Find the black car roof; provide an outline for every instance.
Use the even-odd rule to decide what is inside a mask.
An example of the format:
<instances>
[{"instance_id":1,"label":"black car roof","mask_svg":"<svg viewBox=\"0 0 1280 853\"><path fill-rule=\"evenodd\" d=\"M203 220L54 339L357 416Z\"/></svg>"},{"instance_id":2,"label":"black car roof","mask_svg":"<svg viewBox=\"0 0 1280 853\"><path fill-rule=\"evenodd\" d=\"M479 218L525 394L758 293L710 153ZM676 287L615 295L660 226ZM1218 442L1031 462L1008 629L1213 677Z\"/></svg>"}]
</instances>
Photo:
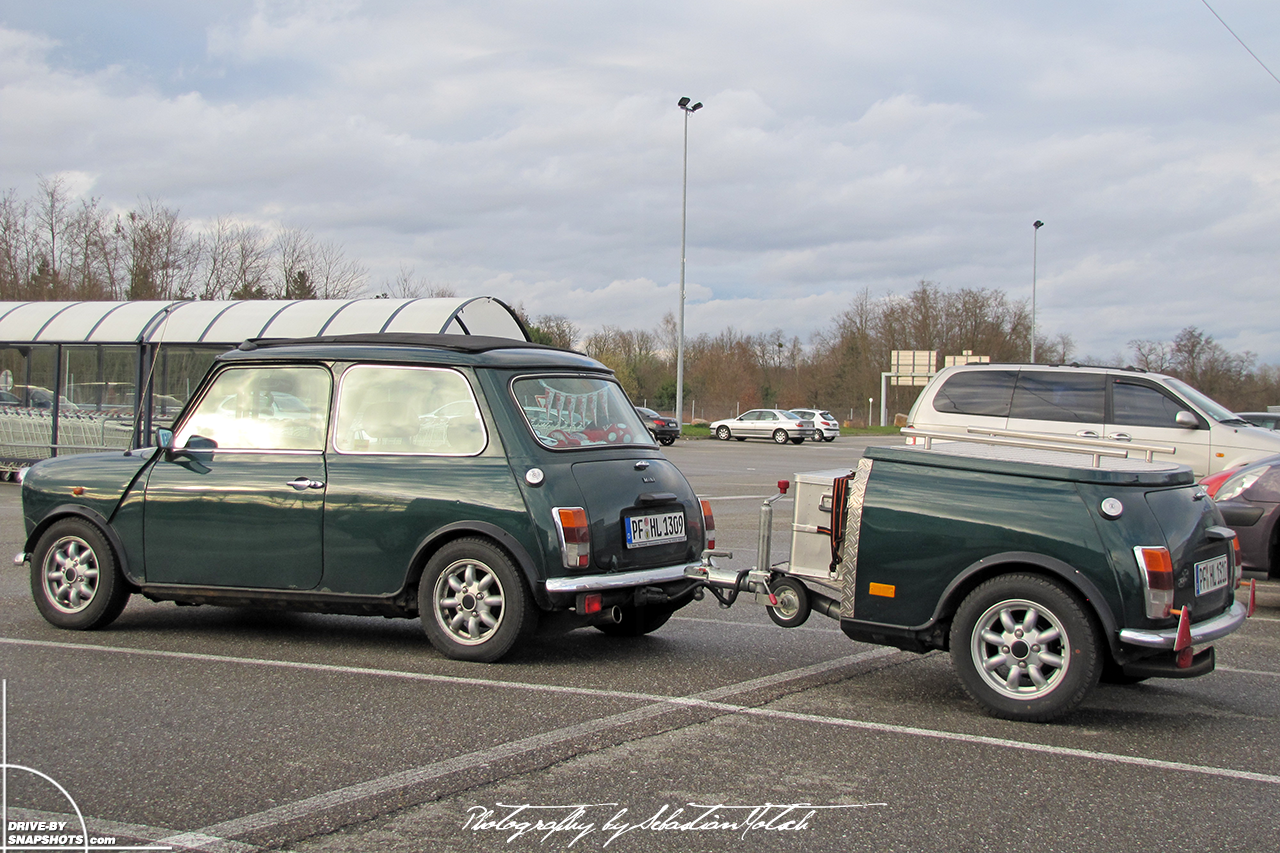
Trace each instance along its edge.
<instances>
[{"instance_id":1,"label":"black car roof","mask_svg":"<svg viewBox=\"0 0 1280 853\"><path fill-rule=\"evenodd\" d=\"M221 360L302 358L340 360L431 361L455 364L480 364L497 367L535 367L572 368L603 372L612 372L601 363L580 353L522 340L476 335L397 333L364 333L289 339L249 339L235 349L221 356Z\"/></svg>"}]
</instances>

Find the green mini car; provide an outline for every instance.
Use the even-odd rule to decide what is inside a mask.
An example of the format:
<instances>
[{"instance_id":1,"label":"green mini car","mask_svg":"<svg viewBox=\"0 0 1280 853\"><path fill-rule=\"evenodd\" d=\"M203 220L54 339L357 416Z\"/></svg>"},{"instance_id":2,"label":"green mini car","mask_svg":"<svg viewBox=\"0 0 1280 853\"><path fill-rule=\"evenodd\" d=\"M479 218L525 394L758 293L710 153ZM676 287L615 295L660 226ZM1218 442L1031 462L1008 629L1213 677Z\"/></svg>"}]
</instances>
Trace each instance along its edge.
<instances>
[{"instance_id":1,"label":"green mini car","mask_svg":"<svg viewBox=\"0 0 1280 853\"><path fill-rule=\"evenodd\" d=\"M544 619L628 636L652 632L700 592L684 571L715 543L711 510L661 452L607 367L580 354L513 340L459 335L368 335L252 342L219 357L171 428L156 430L156 447L52 458L29 468L22 489L27 542L16 562L29 562L33 598L45 620L64 629L102 628L116 618L134 592L156 601L419 618L432 644L447 657L477 661L497 661Z\"/></svg>"}]
</instances>

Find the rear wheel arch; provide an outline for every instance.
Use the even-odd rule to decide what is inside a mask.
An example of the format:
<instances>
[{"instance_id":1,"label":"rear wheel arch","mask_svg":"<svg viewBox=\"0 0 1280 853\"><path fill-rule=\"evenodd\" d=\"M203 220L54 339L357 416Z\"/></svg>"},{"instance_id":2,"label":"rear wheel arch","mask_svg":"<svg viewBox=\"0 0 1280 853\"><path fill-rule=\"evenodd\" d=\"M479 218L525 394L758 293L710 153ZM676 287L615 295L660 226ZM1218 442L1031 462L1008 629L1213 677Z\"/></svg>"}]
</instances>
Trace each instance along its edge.
<instances>
[{"instance_id":1,"label":"rear wheel arch","mask_svg":"<svg viewBox=\"0 0 1280 853\"><path fill-rule=\"evenodd\" d=\"M488 540L503 552L520 571L538 607L544 610L551 610L551 602L542 583L544 576L525 547L507 531L491 523L476 521L463 521L447 525L434 532L419 545L410 564L410 568L403 592L416 602L416 590L428 561L439 549L456 540L466 538L479 538Z\"/></svg>"},{"instance_id":2,"label":"rear wheel arch","mask_svg":"<svg viewBox=\"0 0 1280 853\"><path fill-rule=\"evenodd\" d=\"M1003 575L1018 574L1040 576L1064 586L1079 599L1082 608L1091 616L1108 652L1112 654L1118 651L1119 626L1110 607L1095 584L1071 565L1057 559L1029 552L1011 552L991 556L972 564L954 578L941 595L931 624L949 626L963 600L981 584Z\"/></svg>"}]
</instances>

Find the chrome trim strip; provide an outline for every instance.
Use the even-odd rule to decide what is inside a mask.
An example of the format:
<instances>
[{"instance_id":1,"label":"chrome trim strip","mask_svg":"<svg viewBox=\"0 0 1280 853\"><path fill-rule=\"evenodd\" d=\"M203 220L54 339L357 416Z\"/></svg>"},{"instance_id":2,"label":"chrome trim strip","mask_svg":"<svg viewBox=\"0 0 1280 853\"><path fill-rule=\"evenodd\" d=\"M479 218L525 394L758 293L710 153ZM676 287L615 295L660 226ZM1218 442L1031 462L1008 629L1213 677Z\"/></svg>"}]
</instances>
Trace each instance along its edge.
<instances>
[{"instance_id":1,"label":"chrome trim strip","mask_svg":"<svg viewBox=\"0 0 1280 853\"><path fill-rule=\"evenodd\" d=\"M668 582L686 579L685 569L698 567L700 563L690 563L639 571L570 577L553 578L543 582L548 593L574 593L603 590L621 589Z\"/></svg>"},{"instance_id":2,"label":"chrome trim strip","mask_svg":"<svg viewBox=\"0 0 1280 853\"><path fill-rule=\"evenodd\" d=\"M1247 606L1237 600L1229 610L1212 619L1191 625L1191 637L1192 645L1199 645L1210 642L1228 635L1238 629L1245 621L1247 614ZM1174 649L1177 633L1177 627L1163 630L1122 629L1118 637L1122 643L1146 648L1163 649Z\"/></svg>"}]
</instances>

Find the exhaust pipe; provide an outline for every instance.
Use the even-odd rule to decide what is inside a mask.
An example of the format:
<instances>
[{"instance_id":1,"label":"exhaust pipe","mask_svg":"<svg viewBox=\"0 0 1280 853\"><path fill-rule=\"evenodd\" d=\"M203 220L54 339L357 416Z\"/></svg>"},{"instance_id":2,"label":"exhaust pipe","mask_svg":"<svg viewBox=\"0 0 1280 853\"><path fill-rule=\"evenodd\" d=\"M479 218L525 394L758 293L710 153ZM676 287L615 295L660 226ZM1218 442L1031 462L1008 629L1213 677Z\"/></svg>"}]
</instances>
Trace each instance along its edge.
<instances>
[{"instance_id":1,"label":"exhaust pipe","mask_svg":"<svg viewBox=\"0 0 1280 853\"><path fill-rule=\"evenodd\" d=\"M622 622L622 611L620 606L615 605L609 609L606 619L602 621L609 621L615 624Z\"/></svg>"}]
</instances>

